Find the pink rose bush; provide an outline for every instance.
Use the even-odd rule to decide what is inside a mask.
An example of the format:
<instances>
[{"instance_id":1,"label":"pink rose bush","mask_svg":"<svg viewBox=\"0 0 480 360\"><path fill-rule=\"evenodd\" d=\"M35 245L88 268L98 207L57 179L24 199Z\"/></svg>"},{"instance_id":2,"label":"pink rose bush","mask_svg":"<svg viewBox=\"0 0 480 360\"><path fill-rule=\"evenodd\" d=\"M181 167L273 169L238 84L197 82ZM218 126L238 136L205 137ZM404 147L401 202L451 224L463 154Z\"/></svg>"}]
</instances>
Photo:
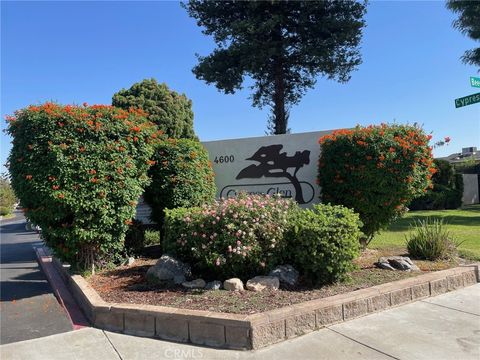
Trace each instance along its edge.
<instances>
[{"instance_id":1,"label":"pink rose bush","mask_svg":"<svg viewBox=\"0 0 480 360\"><path fill-rule=\"evenodd\" d=\"M289 199L259 195L249 195L244 193L235 198L224 199L202 207L188 208L178 208L165 211L165 236L164 243L165 251L170 254L190 263L198 273L208 276L239 277L245 277L265 273L278 263L286 248L286 234L291 214L299 209L297 204Z\"/></svg>"}]
</instances>

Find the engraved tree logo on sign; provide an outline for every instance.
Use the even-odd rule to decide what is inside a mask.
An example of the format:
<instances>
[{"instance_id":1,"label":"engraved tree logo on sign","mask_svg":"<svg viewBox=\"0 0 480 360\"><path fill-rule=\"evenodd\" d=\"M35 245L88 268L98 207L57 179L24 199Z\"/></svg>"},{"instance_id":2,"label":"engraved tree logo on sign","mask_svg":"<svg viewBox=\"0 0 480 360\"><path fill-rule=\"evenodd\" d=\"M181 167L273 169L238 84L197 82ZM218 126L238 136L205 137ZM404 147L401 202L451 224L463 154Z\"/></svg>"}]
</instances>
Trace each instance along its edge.
<instances>
[{"instance_id":1,"label":"engraved tree logo on sign","mask_svg":"<svg viewBox=\"0 0 480 360\"><path fill-rule=\"evenodd\" d=\"M291 183L295 190L295 200L300 204L306 204L304 198L301 185L296 176L300 168L309 164L310 151L306 150L302 151L303 152L298 151L292 156L287 156L286 152L279 153L283 146L284 145L278 144L277 145L263 146L258 149L250 158L244 159L258 162L258 165L252 164L240 171L236 178L237 180L246 178L253 179L257 179L262 177L271 178L287 178ZM293 176L287 169L293 169Z\"/></svg>"}]
</instances>

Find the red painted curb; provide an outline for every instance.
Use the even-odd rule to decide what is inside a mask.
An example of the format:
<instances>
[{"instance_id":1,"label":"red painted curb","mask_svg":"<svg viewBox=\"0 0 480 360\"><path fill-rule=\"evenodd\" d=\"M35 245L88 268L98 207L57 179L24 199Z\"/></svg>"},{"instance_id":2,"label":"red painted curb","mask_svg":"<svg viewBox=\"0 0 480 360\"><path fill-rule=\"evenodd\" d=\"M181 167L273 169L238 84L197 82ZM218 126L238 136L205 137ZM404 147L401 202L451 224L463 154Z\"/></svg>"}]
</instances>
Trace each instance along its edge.
<instances>
[{"instance_id":1,"label":"red painted curb","mask_svg":"<svg viewBox=\"0 0 480 360\"><path fill-rule=\"evenodd\" d=\"M74 331L86 327L90 327L89 323L83 314L80 308L69 291L60 275L53 265L52 260L52 256L47 255L45 251L42 247L36 247L35 250L37 257L37 259L52 288L55 296L65 311L72 325Z\"/></svg>"}]
</instances>

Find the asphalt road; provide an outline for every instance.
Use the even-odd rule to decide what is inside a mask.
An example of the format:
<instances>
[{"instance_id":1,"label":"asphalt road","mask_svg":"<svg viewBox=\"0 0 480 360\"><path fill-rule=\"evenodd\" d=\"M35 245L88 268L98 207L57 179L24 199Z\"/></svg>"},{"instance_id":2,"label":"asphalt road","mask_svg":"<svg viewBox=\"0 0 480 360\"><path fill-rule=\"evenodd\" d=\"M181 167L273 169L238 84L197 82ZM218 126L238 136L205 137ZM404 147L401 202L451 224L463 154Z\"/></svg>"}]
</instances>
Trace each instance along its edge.
<instances>
[{"instance_id":1,"label":"asphalt road","mask_svg":"<svg viewBox=\"0 0 480 360\"><path fill-rule=\"evenodd\" d=\"M21 213L17 213L16 219L0 221L0 344L10 343L25 340L71 331L72 327L67 315L57 301L48 282L38 265L33 247L41 244L39 237L35 232L26 232L25 227L25 219Z\"/></svg>"}]
</instances>

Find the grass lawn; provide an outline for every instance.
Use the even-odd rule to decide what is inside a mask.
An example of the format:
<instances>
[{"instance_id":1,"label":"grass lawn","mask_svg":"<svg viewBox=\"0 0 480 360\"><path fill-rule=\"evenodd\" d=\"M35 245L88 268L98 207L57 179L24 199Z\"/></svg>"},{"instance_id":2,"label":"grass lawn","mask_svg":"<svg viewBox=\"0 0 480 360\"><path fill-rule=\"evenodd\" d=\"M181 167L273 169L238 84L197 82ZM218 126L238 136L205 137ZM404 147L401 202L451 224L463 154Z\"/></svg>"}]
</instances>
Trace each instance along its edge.
<instances>
[{"instance_id":1,"label":"grass lawn","mask_svg":"<svg viewBox=\"0 0 480 360\"><path fill-rule=\"evenodd\" d=\"M456 210L450 210L412 211L408 213L402 218L393 223L388 230L382 232L374 238L369 247L379 249L401 247L406 248L405 241L405 235L409 233L410 226L414 221L426 219L428 217L432 218L443 219L454 238L458 241L463 242L459 248L461 255L475 260L480 261L480 205L472 205Z\"/></svg>"}]
</instances>

